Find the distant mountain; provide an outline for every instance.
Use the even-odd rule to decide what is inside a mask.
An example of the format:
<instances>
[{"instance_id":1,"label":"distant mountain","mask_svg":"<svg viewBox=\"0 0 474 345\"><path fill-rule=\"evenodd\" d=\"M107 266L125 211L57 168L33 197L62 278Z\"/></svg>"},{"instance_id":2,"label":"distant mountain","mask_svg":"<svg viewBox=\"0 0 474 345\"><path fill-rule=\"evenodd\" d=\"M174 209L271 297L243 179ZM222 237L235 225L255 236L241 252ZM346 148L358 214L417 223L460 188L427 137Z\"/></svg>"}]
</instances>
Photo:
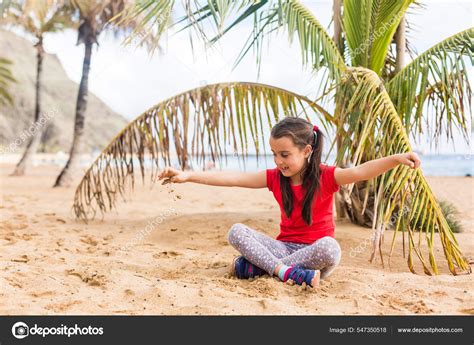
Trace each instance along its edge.
<instances>
[{"instance_id":1,"label":"distant mountain","mask_svg":"<svg viewBox=\"0 0 474 345\"><path fill-rule=\"evenodd\" d=\"M17 83L12 85L11 92L15 103L11 106L0 106L0 147L8 148L14 141L24 147L27 141L21 139L22 134L33 124L35 92L36 64L36 50L29 41L8 31L0 30L0 56L13 60L12 71ZM78 84L68 78L56 55L46 54L43 63L43 76L42 113L45 119L51 117L46 123L40 151L45 152L69 151L72 139ZM93 149L101 149L126 125L127 120L107 107L108 106L97 97L89 91L85 128L84 151L89 152Z\"/></svg>"}]
</instances>

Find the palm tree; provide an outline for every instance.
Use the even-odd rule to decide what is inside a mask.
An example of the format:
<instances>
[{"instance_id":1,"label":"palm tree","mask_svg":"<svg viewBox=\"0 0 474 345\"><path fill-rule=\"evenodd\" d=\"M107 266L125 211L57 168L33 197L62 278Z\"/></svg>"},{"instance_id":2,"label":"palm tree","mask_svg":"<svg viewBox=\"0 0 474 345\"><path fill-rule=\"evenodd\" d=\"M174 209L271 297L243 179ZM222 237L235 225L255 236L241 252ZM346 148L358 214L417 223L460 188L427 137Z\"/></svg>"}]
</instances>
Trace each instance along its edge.
<instances>
[{"instance_id":1,"label":"palm tree","mask_svg":"<svg viewBox=\"0 0 474 345\"><path fill-rule=\"evenodd\" d=\"M132 3L126 0L109 0L105 1L97 0L70 0L71 4L75 9L74 18L78 18L79 23L77 44L84 44L85 50L82 72L78 93L76 105L73 140L69 156L67 163L55 181L54 187L65 186L70 185L73 173L78 164L79 158L79 154L82 149L84 130L85 116L87 105L88 85L93 46L98 43L98 36L105 30L110 30L116 34L125 33L129 32L133 25L133 21L112 26L107 24L113 18L120 19L121 13L125 13Z\"/></svg>"},{"instance_id":2,"label":"palm tree","mask_svg":"<svg viewBox=\"0 0 474 345\"><path fill-rule=\"evenodd\" d=\"M413 0L344 0L343 5L340 49L312 13L297 0L271 1L185 1L187 16L177 23L193 27L206 39L208 25L202 24L208 19L217 27L219 34L209 41L214 42L247 17L254 16L254 29L238 60L254 46L259 47L268 34L285 28L291 40L297 34L304 64L317 71L323 70L323 89L317 98L334 100L334 111L328 111L314 101L287 91L257 84L238 83L206 86L182 94L160 103L140 116L117 135L87 172L76 190L74 206L76 216L87 220L93 216L97 208L104 212L113 207L119 195L133 185L135 158L139 160L141 175L145 177L144 160L148 151L153 163L152 179L161 162L169 163L171 140L182 167L191 156L205 157L204 144L214 160L225 157L220 145L232 144L239 157L246 157L248 132L257 153L267 127L272 126L282 112L287 116L299 116L294 104L299 103L318 113L323 124L336 129L337 164L348 162L354 164L392 154L411 151L409 136L415 136L423 130L423 122L434 126L434 137L438 138L443 133L452 138L453 126L457 126L467 138L467 120L466 111L470 110L470 85L467 77L466 58L472 60L474 29L469 29L447 38L421 54L395 74L390 47L400 22ZM425 274L439 274L434 252L435 233L438 233L450 271L454 274L471 270L421 170L400 166L362 185L352 185L345 193L350 196L355 194L360 201L360 214L371 212L374 243L371 261L379 254L384 265L381 248L385 229L391 227L394 231L390 256L394 249L396 234L403 232L403 251L411 271L415 272L413 257L417 256ZM128 16L133 19L139 13L145 18L137 27L156 32L162 30L163 18L168 18L175 1L143 0ZM237 18L226 26L226 18L232 16ZM433 125L428 114L434 114ZM372 194L373 204L368 203Z\"/></svg>"},{"instance_id":3,"label":"palm tree","mask_svg":"<svg viewBox=\"0 0 474 345\"><path fill-rule=\"evenodd\" d=\"M44 54L43 41L45 33L52 33L60 31L72 25L68 11L63 2L51 0L27 0L11 4L6 22L18 27L28 34L34 37L35 43L37 61L36 72L34 122L38 124L40 120L41 108L42 71ZM24 175L30 165L39 145L43 130L40 125L37 131L30 137L22 157L16 166L12 175Z\"/></svg>"}]
</instances>

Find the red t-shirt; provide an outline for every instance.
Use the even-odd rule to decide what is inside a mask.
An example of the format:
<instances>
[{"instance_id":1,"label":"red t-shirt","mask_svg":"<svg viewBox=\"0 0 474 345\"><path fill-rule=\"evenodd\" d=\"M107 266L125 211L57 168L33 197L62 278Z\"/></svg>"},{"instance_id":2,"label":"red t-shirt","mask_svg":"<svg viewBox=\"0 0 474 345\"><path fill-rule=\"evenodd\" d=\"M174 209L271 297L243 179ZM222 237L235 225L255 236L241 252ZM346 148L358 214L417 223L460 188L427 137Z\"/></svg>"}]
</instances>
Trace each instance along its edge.
<instances>
[{"instance_id":1,"label":"red t-shirt","mask_svg":"<svg viewBox=\"0 0 474 345\"><path fill-rule=\"evenodd\" d=\"M280 206L281 214L280 233L276 239L283 241L310 244L319 239L326 236L334 237L334 233L335 225L333 215L333 196L339 189L334 177L334 173L336 166L331 166L320 164L320 189L316 192L313 200L312 215L313 224L309 226L304 222L302 215L302 208L305 192L301 185L291 185L294 199L294 207L289 219L284 211L280 186L280 179L281 173L278 168L270 169L266 169L267 185L268 189L273 192L276 199Z\"/></svg>"}]
</instances>

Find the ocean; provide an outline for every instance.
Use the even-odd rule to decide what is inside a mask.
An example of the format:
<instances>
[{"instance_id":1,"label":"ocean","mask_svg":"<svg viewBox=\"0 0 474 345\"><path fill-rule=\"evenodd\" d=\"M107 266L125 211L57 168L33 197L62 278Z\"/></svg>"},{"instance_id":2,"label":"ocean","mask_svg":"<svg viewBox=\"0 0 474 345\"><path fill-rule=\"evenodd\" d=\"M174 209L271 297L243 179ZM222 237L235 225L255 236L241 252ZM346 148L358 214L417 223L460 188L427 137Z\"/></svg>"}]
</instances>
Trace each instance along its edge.
<instances>
[{"instance_id":1,"label":"ocean","mask_svg":"<svg viewBox=\"0 0 474 345\"><path fill-rule=\"evenodd\" d=\"M425 176L474 176L474 160L472 154L419 154L421 161L421 167ZM225 170L254 171L275 167L272 155L260 155L257 163L257 157L253 154L249 154L246 160L245 166L237 156L228 155L226 166L223 161L221 166L216 161L215 168ZM51 164L63 167L67 161L67 155L61 152L54 154L38 154L35 158L33 163L35 166L47 164ZM100 152L97 151L92 154L83 155L80 160L80 165L82 169L87 169ZM12 154L10 155L0 155L0 163L16 163L20 158L20 154ZM322 162L333 166L335 160L335 156L332 155ZM198 169L202 169L202 164L199 164L195 161L191 161L192 166ZM172 167L179 168L177 161L173 161ZM151 160L146 160L146 167L151 167ZM208 157L205 162L209 165L210 161ZM212 168L212 165L207 167ZM327 158L323 156L323 159Z\"/></svg>"},{"instance_id":2,"label":"ocean","mask_svg":"<svg viewBox=\"0 0 474 345\"><path fill-rule=\"evenodd\" d=\"M474 162L472 154L427 154L423 155L419 155L421 162L421 167L425 176L474 176ZM222 165L223 170L257 171L263 169L274 168L273 155L259 156L258 163L255 155L249 155L245 161L245 168L241 158L239 161L238 157L232 156L227 156L227 165ZM333 165L335 160L335 156L329 156L324 163L331 165ZM193 161L193 166L198 166L200 165ZM219 168L219 163L216 163L217 168Z\"/></svg>"}]
</instances>

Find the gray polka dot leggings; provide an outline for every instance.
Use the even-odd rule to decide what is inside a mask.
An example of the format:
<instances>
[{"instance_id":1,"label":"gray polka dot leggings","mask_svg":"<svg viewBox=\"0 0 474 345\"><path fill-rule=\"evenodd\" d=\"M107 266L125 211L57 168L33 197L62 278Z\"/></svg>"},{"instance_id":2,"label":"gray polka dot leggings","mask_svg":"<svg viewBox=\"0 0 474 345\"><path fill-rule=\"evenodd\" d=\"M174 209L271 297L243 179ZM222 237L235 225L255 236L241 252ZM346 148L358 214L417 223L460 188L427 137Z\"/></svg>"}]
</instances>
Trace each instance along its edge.
<instances>
[{"instance_id":1,"label":"gray polka dot leggings","mask_svg":"<svg viewBox=\"0 0 474 345\"><path fill-rule=\"evenodd\" d=\"M248 227L243 224L238 223L233 225L229 231L228 236L229 243L243 255L250 262L268 272L270 276L273 276L276 266L280 264L284 264L288 266L296 265L308 269L321 270L321 279L327 278L334 270L340 262L341 254L341 249L338 243L334 238L327 236L319 239L312 244L307 244L279 241Z\"/></svg>"}]
</instances>

